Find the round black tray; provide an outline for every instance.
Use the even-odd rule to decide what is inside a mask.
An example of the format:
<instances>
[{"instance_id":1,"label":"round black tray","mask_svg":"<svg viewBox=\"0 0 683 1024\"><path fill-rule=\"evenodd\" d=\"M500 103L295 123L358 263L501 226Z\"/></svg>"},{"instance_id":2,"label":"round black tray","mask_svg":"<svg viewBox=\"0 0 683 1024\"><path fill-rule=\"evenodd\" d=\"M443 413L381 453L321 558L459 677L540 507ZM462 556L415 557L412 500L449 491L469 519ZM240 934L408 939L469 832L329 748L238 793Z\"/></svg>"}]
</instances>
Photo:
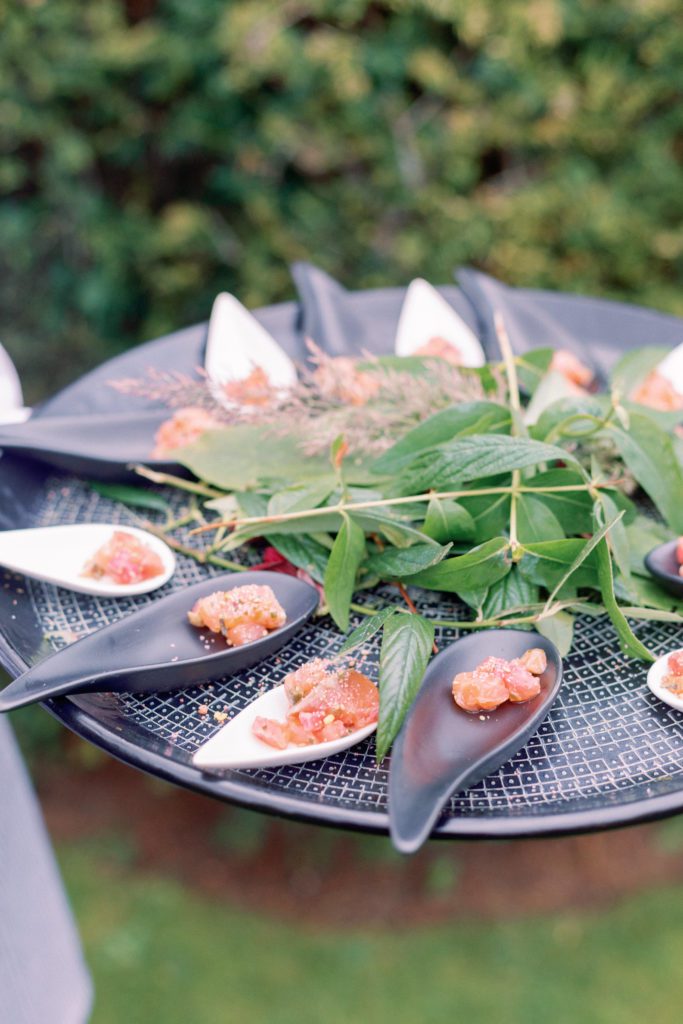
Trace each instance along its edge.
<instances>
[{"instance_id":1,"label":"round black tray","mask_svg":"<svg viewBox=\"0 0 683 1024\"><path fill-rule=\"evenodd\" d=\"M587 619L579 621L573 653L565 661L565 681L557 704L531 741L505 767L450 801L435 831L437 836L502 837L560 833L614 826L673 813L683 807L683 715L657 701L646 688L644 666L624 659L608 622ZM342 641L329 619L308 626L270 661L230 679L216 680L178 693L140 696L88 695L48 702L47 709L72 730L125 762L170 781L255 808L328 824L386 832L387 760L378 768L372 740L323 761L275 769L204 775L191 765L191 753L220 726L213 713L238 709L308 657L332 652ZM0 661L14 675L69 641L206 574L207 570L181 557L177 577L158 593L127 601L97 600L0 571ZM292 356L305 358L304 335L314 329L318 341L337 354L343 347L344 323L354 325L345 350L389 351L404 289L388 289L351 295L326 280L300 286L303 307L292 302L260 311L257 315ZM562 340L605 372L624 348L648 343L674 345L683 341L683 321L611 302L545 293L508 293L509 302L520 300L532 323L557 326ZM136 522L133 512L96 494L85 481L59 474L37 463L4 455L0 460L0 528L82 521ZM146 404L110 389L108 380L139 376L152 366L191 372L202 360L207 325L199 325L134 349L82 378L46 403L35 415L113 412ZM459 290L448 286L443 293L480 331L486 345L487 312L470 293L471 306ZM679 627L639 623L634 628L659 653L682 641ZM441 595L415 593L423 612L434 617L457 617L464 610ZM441 631L436 633L440 647L458 634Z\"/></svg>"}]
</instances>

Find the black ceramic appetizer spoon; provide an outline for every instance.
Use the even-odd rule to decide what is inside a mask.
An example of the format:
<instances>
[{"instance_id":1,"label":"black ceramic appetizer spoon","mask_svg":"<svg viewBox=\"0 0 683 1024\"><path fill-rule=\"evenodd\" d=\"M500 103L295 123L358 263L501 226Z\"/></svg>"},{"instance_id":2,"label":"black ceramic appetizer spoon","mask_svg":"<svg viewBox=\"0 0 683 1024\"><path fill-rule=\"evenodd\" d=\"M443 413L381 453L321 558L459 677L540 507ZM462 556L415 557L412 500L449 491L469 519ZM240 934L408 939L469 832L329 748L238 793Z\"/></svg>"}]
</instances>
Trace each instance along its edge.
<instances>
[{"instance_id":1,"label":"black ceramic appetizer spoon","mask_svg":"<svg viewBox=\"0 0 683 1024\"><path fill-rule=\"evenodd\" d=\"M676 556L676 550L679 543L678 539L658 545L645 556L645 565L648 570L661 584L667 591L679 598L683 598L683 578L679 573L679 563Z\"/></svg>"},{"instance_id":2,"label":"black ceramic appetizer spoon","mask_svg":"<svg viewBox=\"0 0 683 1024\"><path fill-rule=\"evenodd\" d=\"M470 635L453 643L430 663L420 690L392 750L389 781L389 816L392 841L400 852L413 853L426 841L445 803L452 793L466 789L508 761L531 737L547 714L558 693L562 675L562 660L554 644L534 632L498 629ZM507 702L492 711L469 714L455 704L452 694L452 681L456 674L473 670L491 655L509 660L520 657L531 648L541 648L547 656L547 668L540 677L541 690L538 696L524 703Z\"/></svg>"},{"instance_id":3,"label":"black ceramic appetizer spoon","mask_svg":"<svg viewBox=\"0 0 683 1024\"><path fill-rule=\"evenodd\" d=\"M160 471L178 472L180 467L168 459L162 460L150 457L155 443L155 434L162 422L171 416L169 409L109 414L87 414L75 416L35 416L21 423L0 425L0 449L25 455L63 470L100 479L120 479L129 475L131 464L143 463Z\"/></svg>"},{"instance_id":4,"label":"black ceramic appetizer spoon","mask_svg":"<svg viewBox=\"0 0 683 1024\"><path fill-rule=\"evenodd\" d=\"M256 664L284 645L315 612L319 598L315 588L295 577L271 572L248 571L215 576L163 598L63 648L20 676L0 692L0 711L9 711L28 704L67 694L85 692L165 692L204 680L234 673ZM190 625L187 614L199 598L248 584L269 585L286 614L286 623L261 639L231 648L222 636Z\"/></svg>"}]
</instances>

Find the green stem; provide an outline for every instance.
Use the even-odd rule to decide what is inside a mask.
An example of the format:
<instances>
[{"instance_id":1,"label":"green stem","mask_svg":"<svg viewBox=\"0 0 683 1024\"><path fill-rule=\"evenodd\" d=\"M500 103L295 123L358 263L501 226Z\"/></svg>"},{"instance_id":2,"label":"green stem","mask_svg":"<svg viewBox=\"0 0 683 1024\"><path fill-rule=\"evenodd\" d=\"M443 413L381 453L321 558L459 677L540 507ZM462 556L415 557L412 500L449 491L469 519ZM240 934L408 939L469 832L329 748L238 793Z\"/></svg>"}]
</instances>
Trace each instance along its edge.
<instances>
[{"instance_id":1,"label":"green stem","mask_svg":"<svg viewBox=\"0 0 683 1024\"><path fill-rule=\"evenodd\" d=\"M494 312L494 323L498 340L503 358L507 380L512 413L511 424L511 432L513 436L526 435L526 430L521 417L521 404L515 359L502 315L498 310ZM512 472L511 485L509 531L512 562L520 561L523 553L517 537L517 505L519 497L521 480L521 471L517 469Z\"/></svg>"},{"instance_id":2,"label":"green stem","mask_svg":"<svg viewBox=\"0 0 683 1024\"><path fill-rule=\"evenodd\" d=\"M433 499L455 499L465 497L473 497L511 494L513 489L511 485L484 488L466 489L448 491L430 491L421 494L351 503L342 503L274 515L236 518L211 523L192 532L196 533L227 527L233 527L237 530L244 526L265 525L345 512L350 513L372 508L397 506L405 504L427 503ZM548 487L532 487L521 484L516 488L518 493L542 494L590 491L592 486L602 489L612 489L613 485L607 482L598 484L590 482L585 484L563 485Z\"/></svg>"},{"instance_id":3,"label":"green stem","mask_svg":"<svg viewBox=\"0 0 683 1024\"><path fill-rule=\"evenodd\" d=\"M553 444L563 436L570 438L575 441L583 441L595 435L609 424L615 413L614 406L611 406L605 416L600 418L588 413L577 413L570 416L556 425L548 434L545 439L546 443ZM571 432L566 429L574 422L578 423L587 421L594 424L589 431Z\"/></svg>"},{"instance_id":4,"label":"green stem","mask_svg":"<svg viewBox=\"0 0 683 1024\"><path fill-rule=\"evenodd\" d=\"M205 497L216 498L225 497L225 492L211 488L207 485L194 481L187 480L177 476L152 470L140 463L132 467L137 474L157 484L169 486Z\"/></svg>"},{"instance_id":5,"label":"green stem","mask_svg":"<svg viewBox=\"0 0 683 1024\"><path fill-rule=\"evenodd\" d=\"M245 566L240 564L223 558L217 555L209 554L204 560L205 564L210 564L228 570L239 572L244 572L249 570L249 566Z\"/></svg>"},{"instance_id":6,"label":"green stem","mask_svg":"<svg viewBox=\"0 0 683 1024\"><path fill-rule=\"evenodd\" d=\"M359 614L365 615L371 617L378 613L381 609L365 606L352 602L350 605L350 609L355 612Z\"/></svg>"},{"instance_id":7,"label":"green stem","mask_svg":"<svg viewBox=\"0 0 683 1024\"><path fill-rule=\"evenodd\" d=\"M163 527L164 531L170 532L174 530L188 525L196 520L196 516L194 511L190 511L176 519L171 519L166 522Z\"/></svg>"},{"instance_id":8,"label":"green stem","mask_svg":"<svg viewBox=\"0 0 683 1024\"><path fill-rule=\"evenodd\" d=\"M232 571L247 571L248 565L246 567L213 554L211 550L199 550L184 544L169 536L166 527L160 527L145 521L144 526L146 530L163 540L174 551L192 559L198 563L204 565L209 564Z\"/></svg>"}]
</instances>

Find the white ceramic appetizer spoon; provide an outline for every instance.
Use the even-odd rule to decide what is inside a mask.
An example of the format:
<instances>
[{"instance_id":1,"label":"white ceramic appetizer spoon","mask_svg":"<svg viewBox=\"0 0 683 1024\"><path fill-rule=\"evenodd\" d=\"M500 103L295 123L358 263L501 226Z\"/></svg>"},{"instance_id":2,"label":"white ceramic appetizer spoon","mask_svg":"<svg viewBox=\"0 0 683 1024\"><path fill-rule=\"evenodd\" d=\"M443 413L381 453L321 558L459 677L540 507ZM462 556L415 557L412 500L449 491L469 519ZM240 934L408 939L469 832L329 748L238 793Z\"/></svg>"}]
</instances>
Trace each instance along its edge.
<instances>
[{"instance_id":1,"label":"white ceramic appetizer spoon","mask_svg":"<svg viewBox=\"0 0 683 1024\"><path fill-rule=\"evenodd\" d=\"M231 294L224 292L218 295L214 302L209 323L205 354L205 369L210 380L217 386L246 379L256 367L263 369L271 385L281 390L296 384L297 374L295 364L270 334L249 311ZM219 387L220 401L228 402Z\"/></svg>"},{"instance_id":2,"label":"white ceramic appetizer spoon","mask_svg":"<svg viewBox=\"0 0 683 1024\"><path fill-rule=\"evenodd\" d=\"M0 423L21 423L29 417L31 410L23 405L23 398L20 380L14 365L4 348L0 344Z\"/></svg>"},{"instance_id":3,"label":"white ceramic appetizer spoon","mask_svg":"<svg viewBox=\"0 0 683 1024\"><path fill-rule=\"evenodd\" d=\"M399 356L410 356L434 339L448 342L458 351L462 365L468 367L482 367L486 361L485 353L478 339L471 329L434 287L423 279L417 278L412 281L407 290L399 318L395 342L395 353Z\"/></svg>"},{"instance_id":4,"label":"white ceramic appetizer spoon","mask_svg":"<svg viewBox=\"0 0 683 1024\"><path fill-rule=\"evenodd\" d=\"M81 593L105 597L122 597L139 595L156 589L168 582L175 569L175 556L171 549L160 539L142 529L114 524L76 524L58 526L0 531L0 565L19 573ZM163 572L140 582L128 584L117 583L105 577L93 578L83 575L85 566L99 548L110 540L116 530L132 534L159 556L163 564Z\"/></svg>"},{"instance_id":5,"label":"white ceramic appetizer spoon","mask_svg":"<svg viewBox=\"0 0 683 1024\"><path fill-rule=\"evenodd\" d=\"M231 769L264 768L300 763L333 755L358 743L373 733L377 727L375 723L357 730L339 739L305 746L290 745L284 749L278 749L270 746L255 736L252 731L253 720L258 716L284 721L291 706L286 696L283 684L261 695L237 715L196 751L193 758L194 765L204 771Z\"/></svg>"},{"instance_id":6,"label":"white ceramic appetizer spoon","mask_svg":"<svg viewBox=\"0 0 683 1024\"><path fill-rule=\"evenodd\" d=\"M668 653L658 658L651 666L648 671L647 680L647 684L652 693L659 699L666 703L677 710L683 712L683 696L677 695L672 691L663 685L663 680L669 671L668 662L668 658L675 651L669 651Z\"/></svg>"},{"instance_id":7,"label":"white ceramic appetizer spoon","mask_svg":"<svg viewBox=\"0 0 683 1024\"><path fill-rule=\"evenodd\" d=\"M656 368L657 372L666 379L679 394L683 394L683 344L680 344L669 352Z\"/></svg>"}]
</instances>

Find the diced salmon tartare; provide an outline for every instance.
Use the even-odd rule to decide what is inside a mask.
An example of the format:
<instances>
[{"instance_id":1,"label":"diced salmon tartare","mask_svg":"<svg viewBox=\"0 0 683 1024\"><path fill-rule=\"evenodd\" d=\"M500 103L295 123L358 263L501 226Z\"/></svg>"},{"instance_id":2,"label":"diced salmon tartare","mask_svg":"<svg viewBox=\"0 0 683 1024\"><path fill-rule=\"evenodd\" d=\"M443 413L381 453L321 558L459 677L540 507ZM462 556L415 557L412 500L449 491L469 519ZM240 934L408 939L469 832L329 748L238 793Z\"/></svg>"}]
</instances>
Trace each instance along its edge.
<instances>
[{"instance_id":1,"label":"diced salmon tartare","mask_svg":"<svg viewBox=\"0 0 683 1024\"><path fill-rule=\"evenodd\" d=\"M553 353L550 365L550 369L564 376L566 380L580 390L588 389L594 381L593 371L579 360L573 353L565 349L556 349Z\"/></svg>"},{"instance_id":2,"label":"diced salmon tartare","mask_svg":"<svg viewBox=\"0 0 683 1024\"><path fill-rule=\"evenodd\" d=\"M541 648L531 648L522 657L509 661L495 657L487 657L475 670L457 674L453 680L452 691L455 703L464 710L472 713L493 710L507 701L521 703L532 699L540 693L540 677L548 665L545 653Z\"/></svg>"},{"instance_id":3,"label":"diced salmon tartare","mask_svg":"<svg viewBox=\"0 0 683 1024\"><path fill-rule=\"evenodd\" d=\"M683 696L683 650L679 650L669 655L667 662L668 673L663 677L662 685L673 693L679 696Z\"/></svg>"},{"instance_id":4,"label":"diced salmon tartare","mask_svg":"<svg viewBox=\"0 0 683 1024\"><path fill-rule=\"evenodd\" d=\"M155 446L152 452L152 458L159 459L163 458L175 449L186 446L194 442L208 430L217 429L223 426L209 411L201 407L190 406L179 409L170 419L163 422L156 432L155 439Z\"/></svg>"},{"instance_id":5,"label":"diced salmon tartare","mask_svg":"<svg viewBox=\"0 0 683 1024\"><path fill-rule=\"evenodd\" d=\"M650 408L662 411L676 411L683 408L683 397L668 379L654 369L630 396L633 401Z\"/></svg>"},{"instance_id":6,"label":"diced salmon tartare","mask_svg":"<svg viewBox=\"0 0 683 1024\"><path fill-rule=\"evenodd\" d=\"M455 344L440 336L433 336L419 348L415 350L414 355L420 357L433 357L440 358L453 365L457 366L461 366L463 362L461 353Z\"/></svg>"},{"instance_id":7,"label":"diced salmon tartare","mask_svg":"<svg viewBox=\"0 0 683 1024\"><path fill-rule=\"evenodd\" d=\"M334 668L323 659L315 659L285 677L284 686L290 708L285 722L258 716L251 727L255 736L271 746L282 750L291 745L303 746L342 738L377 721L379 706L378 689L368 677L352 668Z\"/></svg>"},{"instance_id":8,"label":"diced salmon tartare","mask_svg":"<svg viewBox=\"0 0 683 1024\"><path fill-rule=\"evenodd\" d=\"M217 591L197 601L188 615L189 623L198 628L208 628L211 632L223 634L231 646L240 646L266 636L270 632L280 628L286 623L286 614L269 585L246 584L227 591Z\"/></svg>"},{"instance_id":9,"label":"diced salmon tartare","mask_svg":"<svg viewBox=\"0 0 683 1024\"><path fill-rule=\"evenodd\" d=\"M255 406L266 406L272 402L274 395L274 390L268 377L262 367L256 366L252 370L249 375L241 379L230 381L222 385L224 393L227 399L240 405Z\"/></svg>"},{"instance_id":10,"label":"diced salmon tartare","mask_svg":"<svg viewBox=\"0 0 683 1024\"><path fill-rule=\"evenodd\" d=\"M164 573L164 565L161 557L146 544L133 534L117 530L107 542L99 548L85 566L82 575L86 577L97 579L105 578L122 585L136 584Z\"/></svg>"}]
</instances>

